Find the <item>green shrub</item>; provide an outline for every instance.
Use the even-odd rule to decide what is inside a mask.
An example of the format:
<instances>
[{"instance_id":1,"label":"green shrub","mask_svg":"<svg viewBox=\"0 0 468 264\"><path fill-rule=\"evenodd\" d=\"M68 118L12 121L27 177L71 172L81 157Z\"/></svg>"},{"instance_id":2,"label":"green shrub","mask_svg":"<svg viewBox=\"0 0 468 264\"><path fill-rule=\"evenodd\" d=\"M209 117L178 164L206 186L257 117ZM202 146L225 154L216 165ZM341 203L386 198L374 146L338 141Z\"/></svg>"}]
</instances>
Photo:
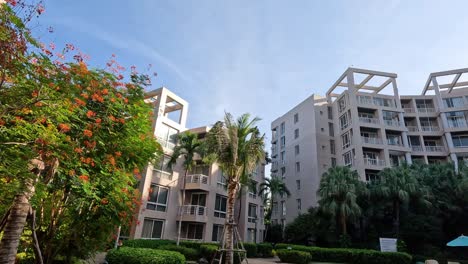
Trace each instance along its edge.
<instances>
[{"instance_id":1,"label":"green shrub","mask_svg":"<svg viewBox=\"0 0 468 264\"><path fill-rule=\"evenodd\" d=\"M204 244L200 245L200 252L201 256L208 260L208 262L212 262L211 261L215 254L218 249L218 246L213 244L214 245L208 244Z\"/></svg>"},{"instance_id":2,"label":"green shrub","mask_svg":"<svg viewBox=\"0 0 468 264\"><path fill-rule=\"evenodd\" d=\"M278 257L280 258L281 262L289 263L302 264L306 264L310 262L312 258L310 253L302 251L285 249L280 249L276 251Z\"/></svg>"},{"instance_id":3,"label":"green shrub","mask_svg":"<svg viewBox=\"0 0 468 264\"><path fill-rule=\"evenodd\" d=\"M123 246L127 247L140 248L147 248L156 249L164 245L175 245L176 243L175 241L169 240L160 240L140 239L135 239L133 240L124 240L123 242Z\"/></svg>"},{"instance_id":4,"label":"green shrub","mask_svg":"<svg viewBox=\"0 0 468 264\"><path fill-rule=\"evenodd\" d=\"M257 256L266 258L273 257L273 248L272 244L268 243L259 243L261 244L257 244Z\"/></svg>"},{"instance_id":5,"label":"green shrub","mask_svg":"<svg viewBox=\"0 0 468 264\"><path fill-rule=\"evenodd\" d=\"M258 257L257 256L257 244L253 243L244 242L243 245L246 251L247 257L252 258Z\"/></svg>"},{"instance_id":6,"label":"green shrub","mask_svg":"<svg viewBox=\"0 0 468 264\"><path fill-rule=\"evenodd\" d=\"M106 256L106 259L109 264L185 264L185 257L181 254L177 252L144 248L138 248L122 247L118 249L113 249L108 252Z\"/></svg>"},{"instance_id":7,"label":"green shrub","mask_svg":"<svg viewBox=\"0 0 468 264\"><path fill-rule=\"evenodd\" d=\"M159 249L164 250L173 251L181 253L186 259L192 261L196 261L199 259L200 255L198 250L194 248L190 248L183 246L180 245L180 246L169 244L171 245L164 245L159 247Z\"/></svg>"}]
</instances>

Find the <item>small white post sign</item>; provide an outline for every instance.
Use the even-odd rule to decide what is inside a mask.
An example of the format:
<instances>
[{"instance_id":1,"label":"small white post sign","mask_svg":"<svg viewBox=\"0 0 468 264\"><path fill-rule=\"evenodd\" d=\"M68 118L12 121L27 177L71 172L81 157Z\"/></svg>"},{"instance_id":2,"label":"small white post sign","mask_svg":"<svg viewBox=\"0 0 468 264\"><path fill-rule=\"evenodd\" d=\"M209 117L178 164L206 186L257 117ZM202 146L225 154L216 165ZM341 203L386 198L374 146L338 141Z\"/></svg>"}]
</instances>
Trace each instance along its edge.
<instances>
[{"instance_id":1,"label":"small white post sign","mask_svg":"<svg viewBox=\"0 0 468 264\"><path fill-rule=\"evenodd\" d=\"M381 252L397 252L397 239L391 238L379 238L380 242L380 248Z\"/></svg>"}]
</instances>

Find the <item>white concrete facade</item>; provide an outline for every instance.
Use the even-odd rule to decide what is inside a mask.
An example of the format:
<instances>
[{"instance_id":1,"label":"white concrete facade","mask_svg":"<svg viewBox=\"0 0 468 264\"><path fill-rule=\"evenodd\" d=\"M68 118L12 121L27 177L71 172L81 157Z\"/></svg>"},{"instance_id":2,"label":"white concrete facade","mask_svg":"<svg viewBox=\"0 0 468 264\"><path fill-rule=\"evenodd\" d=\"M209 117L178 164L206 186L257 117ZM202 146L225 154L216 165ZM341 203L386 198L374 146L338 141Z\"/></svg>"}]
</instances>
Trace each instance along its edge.
<instances>
[{"instance_id":1,"label":"white concrete facade","mask_svg":"<svg viewBox=\"0 0 468 264\"><path fill-rule=\"evenodd\" d=\"M362 181L372 181L383 168L416 161L427 163L444 162L452 162L457 168L460 161L468 160L468 81L463 81L463 77L468 77L468 69L463 69L430 74L422 95L410 96L400 96L395 74L354 68L348 68L326 93L326 102L318 97L313 95L277 119L272 122L272 176L282 177L288 188L292 193L291 197L276 197L272 218L275 223L289 223L300 213L312 206L316 206L318 198L316 194L322 173L334 165L348 166L357 171ZM284 147L281 146L283 125L285 138ZM296 165L300 162L300 173L296 173ZM448 83L438 83L448 78ZM296 155L295 148L299 148L300 153ZM298 180L302 187L298 190ZM299 209L299 198L302 205ZM429 95L430 90L435 93Z\"/></svg>"},{"instance_id":2,"label":"white concrete facade","mask_svg":"<svg viewBox=\"0 0 468 264\"><path fill-rule=\"evenodd\" d=\"M201 163L188 172L186 180L186 192L184 206L181 208L181 193L185 171L180 164L184 161L181 158L172 170L167 167L167 162L176 144L176 135L187 130L197 134L201 140L209 130L209 126L191 129L186 129L186 123L188 111L188 103L164 87L147 93L146 101L154 106L154 134L163 147L164 156L159 164L155 165L149 164L143 172L143 176L140 182L140 191L142 195L142 203L135 217L138 220L133 223L130 234L130 238L159 239L168 239L175 240L177 236L177 229L182 214L182 229L181 240L210 242L220 240L225 220L227 195L225 188L225 180L217 164L205 165ZM263 200L255 192L246 190L239 198L236 205L235 215L241 237L246 241L253 242L262 242L265 228L263 222ZM252 177L257 189L264 180L264 162L257 167Z\"/></svg>"}]
</instances>

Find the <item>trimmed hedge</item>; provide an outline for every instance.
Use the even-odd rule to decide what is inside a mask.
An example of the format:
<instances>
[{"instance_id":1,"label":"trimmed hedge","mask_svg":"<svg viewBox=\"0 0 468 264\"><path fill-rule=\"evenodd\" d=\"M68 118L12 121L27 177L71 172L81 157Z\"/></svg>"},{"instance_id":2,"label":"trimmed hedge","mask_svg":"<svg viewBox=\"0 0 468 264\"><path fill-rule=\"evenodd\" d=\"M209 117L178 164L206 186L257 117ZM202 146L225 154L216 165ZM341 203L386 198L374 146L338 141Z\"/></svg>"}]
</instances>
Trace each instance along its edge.
<instances>
[{"instance_id":1,"label":"trimmed hedge","mask_svg":"<svg viewBox=\"0 0 468 264\"><path fill-rule=\"evenodd\" d=\"M146 248L140 248L122 247L118 249L113 249L108 252L106 256L106 259L109 264L185 264L185 257L181 254L177 252L163 250L159 250Z\"/></svg>"},{"instance_id":2,"label":"trimmed hedge","mask_svg":"<svg viewBox=\"0 0 468 264\"><path fill-rule=\"evenodd\" d=\"M208 260L210 263L215 254L218 249L218 247L217 245L201 244L200 247L200 252L201 256Z\"/></svg>"},{"instance_id":3,"label":"trimmed hedge","mask_svg":"<svg viewBox=\"0 0 468 264\"><path fill-rule=\"evenodd\" d=\"M409 264L412 262L412 258L409 254L397 252L382 252L373 250L357 249L335 248L327 248L311 247L299 245L285 244L277 244L275 248L282 249L290 248L293 250L307 252L311 254L313 261L332 262L342 262L354 264Z\"/></svg>"},{"instance_id":4,"label":"trimmed hedge","mask_svg":"<svg viewBox=\"0 0 468 264\"><path fill-rule=\"evenodd\" d=\"M301 264L305 264L309 263L312 259L312 257L310 253L302 251L296 250L282 249L280 249L276 251L278 257L280 258L281 262L290 263Z\"/></svg>"},{"instance_id":5,"label":"trimmed hedge","mask_svg":"<svg viewBox=\"0 0 468 264\"><path fill-rule=\"evenodd\" d=\"M159 249L164 250L173 251L181 253L187 260L192 261L196 261L199 259L199 255L200 255L198 250L194 248L190 248L186 247L180 245L180 246L170 244L168 245L164 245L159 247Z\"/></svg>"},{"instance_id":6,"label":"trimmed hedge","mask_svg":"<svg viewBox=\"0 0 468 264\"><path fill-rule=\"evenodd\" d=\"M247 257L252 258L258 257L257 256L257 244L253 243L244 242L243 245L246 251Z\"/></svg>"},{"instance_id":7,"label":"trimmed hedge","mask_svg":"<svg viewBox=\"0 0 468 264\"><path fill-rule=\"evenodd\" d=\"M266 258L273 257L273 248L272 244L268 243L259 243L261 244L256 244L257 248L257 256L260 257Z\"/></svg>"},{"instance_id":8,"label":"trimmed hedge","mask_svg":"<svg viewBox=\"0 0 468 264\"><path fill-rule=\"evenodd\" d=\"M161 240L141 239L135 239L131 240L124 240L123 242L123 246L127 247L140 248L147 248L156 249L162 246L167 245L175 245L176 243L175 241L171 240Z\"/></svg>"}]
</instances>

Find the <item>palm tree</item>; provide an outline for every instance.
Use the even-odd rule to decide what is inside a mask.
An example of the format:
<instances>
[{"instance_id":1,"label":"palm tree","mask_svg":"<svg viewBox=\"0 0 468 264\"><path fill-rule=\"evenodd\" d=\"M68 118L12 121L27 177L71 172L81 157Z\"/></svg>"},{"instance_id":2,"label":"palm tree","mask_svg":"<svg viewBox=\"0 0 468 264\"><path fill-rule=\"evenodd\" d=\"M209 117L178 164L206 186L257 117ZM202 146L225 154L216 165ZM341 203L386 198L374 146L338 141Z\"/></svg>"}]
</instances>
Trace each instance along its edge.
<instances>
[{"instance_id":1,"label":"palm tree","mask_svg":"<svg viewBox=\"0 0 468 264\"><path fill-rule=\"evenodd\" d=\"M406 163L400 166L392 168L386 168L379 173L380 178L373 190L376 195L392 201L394 226L396 235L398 236L400 223L400 211L401 205L408 203L412 195L416 195L418 182L411 168Z\"/></svg>"},{"instance_id":2,"label":"palm tree","mask_svg":"<svg viewBox=\"0 0 468 264\"><path fill-rule=\"evenodd\" d=\"M358 217L361 213L361 209L356 200L359 194L366 191L364 185L359 179L358 173L346 167L337 166L331 168L322 175L319 188L317 192L320 198L319 203L320 208L325 212L331 214L334 219L338 215L338 221L337 226L341 225L342 233L343 235L347 235L347 222L350 217Z\"/></svg>"},{"instance_id":3,"label":"palm tree","mask_svg":"<svg viewBox=\"0 0 468 264\"><path fill-rule=\"evenodd\" d=\"M208 153L210 153L211 160L217 162L223 172L226 176L228 197L227 202L226 231L224 240L226 247L226 260L228 264L233 264L234 260L233 257L234 243L233 239L234 207L237 193L240 189L241 185L256 167L258 163L264 159L264 136L260 134L259 130L256 124L260 119L255 117L251 119L249 114L243 114L236 121L230 113L225 113L224 122L218 121L209 132L207 137Z\"/></svg>"},{"instance_id":4,"label":"palm tree","mask_svg":"<svg viewBox=\"0 0 468 264\"><path fill-rule=\"evenodd\" d=\"M274 201L274 197L278 195L282 196L286 195L288 198L291 194L283 180L278 177L273 177L268 179L265 179L265 182L260 184L259 187L259 194L261 197L262 195L264 200L264 204L266 204L268 200L267 196L269 195L270 197L270 206L273 206ZM264 236L266 237L266 235L268 231L268 224L266 227Z\"/></svg>"},{"instance_id":5,"label":"palm tree","mask_svg":"<svg viewBox=\"0 0 468 264\"><path fill-rule=\"evenodd\" d=\"M173 153L168 163L168 167L172 168L180 157L184 158L183 166L185 170L182 180L182 193L180 214L180 218L178 227L177 238L177 246L179 246L180 242L181 231L183 216L182 212L185 201L186 178L188 173L196 163L194 159L195 154L202 155L203 151L203 143L198 139L198 135L187 131L178 135L178 145L174 149Z\"/></svg>"}]
</instances>

